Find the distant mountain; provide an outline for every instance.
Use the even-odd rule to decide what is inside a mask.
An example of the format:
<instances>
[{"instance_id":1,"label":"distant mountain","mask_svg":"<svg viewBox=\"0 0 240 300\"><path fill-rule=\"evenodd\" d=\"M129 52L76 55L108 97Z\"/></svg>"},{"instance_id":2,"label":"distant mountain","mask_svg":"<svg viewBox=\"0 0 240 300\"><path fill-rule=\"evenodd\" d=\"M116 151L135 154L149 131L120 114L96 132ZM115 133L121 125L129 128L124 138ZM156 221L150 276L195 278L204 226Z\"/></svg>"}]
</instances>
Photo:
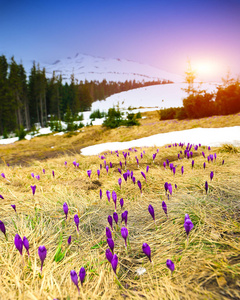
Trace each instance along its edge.
<instances>
[{"instance_id":1,"label":"distant mountain","mask_svg":"<svg viewBox=\"0 0 240 300\"><path fill-rule=\"evenodd\" d=\"M59 59L51 64L45 64L40 62L40 68L45 67L46 71L46 77L51 78L54 70L56 75L62 74L63 82L70 82L70 78L72 73L78 81L92 80L101 81L105 79L108 81L123 82L127 80L145 81L160 80L169 80L175 82L183 82L183 77L178 75L163 71L157 68L148 65L135 62L123 59L110 59L86 55L77 53L73 58L69 57L64 59Z\"/></svg>"}]
</instances>

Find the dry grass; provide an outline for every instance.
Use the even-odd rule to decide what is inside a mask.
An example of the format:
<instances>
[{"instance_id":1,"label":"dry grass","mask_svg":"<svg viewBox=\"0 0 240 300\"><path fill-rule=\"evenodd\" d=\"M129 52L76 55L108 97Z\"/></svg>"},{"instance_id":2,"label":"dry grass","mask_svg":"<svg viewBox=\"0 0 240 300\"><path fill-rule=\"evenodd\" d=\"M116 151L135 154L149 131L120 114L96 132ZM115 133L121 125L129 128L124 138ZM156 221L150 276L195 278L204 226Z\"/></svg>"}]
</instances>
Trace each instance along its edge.
<instances>
[{"instance_id":1,"label":"dry grass","mask_svg":"<svg viewBox=\"0 0 240 300\"><path fill-rule=\"evenodd\" d=\"M83 265L86 269L87 274L79 299L240 299L240 293L240 216L239 211L240 157L239 153L220 152L218 148L210 151L201 148L194 152L195 167L191 169L191 159L177 159L177 154L181 149L177 147L166 148L161 147L154 163L151 155L156 152L155 148L138 149L138 153L132 152L126 166L143 185L143 195L141 196L138 187L131 182L123 183L120 190L117 182L120 175L117 170L119 166L119 160L123 161L123 156L107 153L106 158L107 163L112 162L113 166L107 177L105 169L101 171L100 180L97 180L97 170L103 161L97 156L84 157L76 153L41 161L36 160L30 165L9 167L2 165L1 170L10 182L0 178L0 194L4 196L1 207L0 219L5 223L8 241L0 231L0 299L78 299L77 289L70 280L70 270L74 269L78 272ZM115 190L118 197L117 213L121 213L119 199L124 198L124 207L129 213L128 225L129 235L129 244L127 252L119 230L114 226L115 253L120 257L117 271L119 283L117 282L110 265L105 258L106 242L105 227L109 225L106 217L114 212L114 203L106 201L106 190ZM33 139L29 144L32 148L26 148L27 141L17 143L15 150L22 151L34 151L39 140L42 153L44 144L47 149L55 139L59 141L58 147L65 147L64 140L74 142L78 135L68 139L63 137L46 137ZM30 261L24 251L25 268L13 242L16 233L29 239L30 245ZM183 225L185 212L189 214L195 226L190 235L189 246L186 242L186 236ZM117 131L121 134L138 130L144 135L144 126L134 129L120 129L108 132L107 137L100 133L101 142L108 138L114 140L113 136ZM47 257L44 263L42 276L39 275L40 265L37 250L40 245L45 245L47 249ZM206 169L202 167L205 160L202 156L201 151L217 154L217 160L207 164ZM67 251L62 261L56 262L53 258L62 237L62 249ZM168 201L163 185L165 181L178 185L177 189L173 188L173 194ZM152 250L153 265L141 251L144 242L148 243ZM167 158L177 166L176 176L168 169L163 168L162 164ZM166 267L166 259L171 259L175 264L175 270L172 277ZM156 227L148 211L148 204L153 204L156 216ZM77 213L80 219L80 233L78 233L72 217ZM134 159L136 154L139 158L142 150L146 151L138 169ZM164 215L161 206L162 199L166 202L168 207L169 219ZM66 222L62 207L65 201L69 206L69 215ZM146 184L140 172L145 171L146 164L150 166ZM140 267L146 268L146 272L140 276L135 271ZM32 196L30 185L37 184L36 195ZM205 194L204 185L206 179L209 183L209 194ZM93 170L91 182L87 177L87 169ZM74 168L72 163L75 159L80 164L79 169ZM89 128L89 132L94 136L99 129ZM67 246L68 235L72 235L72 245ZM40 180L31 177L31 172L40 175ZM98 199L100 187L103 191L103 200ZM211 183L209 177L210 171L214 171L214 177ZM17 215L12 208L11 204L16 204ZM180 170L183 164L185 171L182 177ZM55 170L55 178L52 177L52 170ZM46 174L41 173L44 167ZM225 164L221 165L224 158ZM64 166L66 160L68 165Z\"/></svg>"}]
</instances>

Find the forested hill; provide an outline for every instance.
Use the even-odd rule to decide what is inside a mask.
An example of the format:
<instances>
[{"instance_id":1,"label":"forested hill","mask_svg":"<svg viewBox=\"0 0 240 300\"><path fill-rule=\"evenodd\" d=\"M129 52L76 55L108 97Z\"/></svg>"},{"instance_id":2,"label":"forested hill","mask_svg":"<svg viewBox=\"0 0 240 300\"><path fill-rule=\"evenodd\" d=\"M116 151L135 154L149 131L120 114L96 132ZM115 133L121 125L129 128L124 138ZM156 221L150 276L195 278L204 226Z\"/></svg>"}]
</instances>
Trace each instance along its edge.
<instances>
[{"instance_id":1,"label":"forested hill","mask_svg":"<svg viewBox=\"0 0 240 300\"><path fill-rule=\"evenodd\" d=\"M81 111L90 109L92 102L103 99L115 93L150 85L171 83L173 81L167 80L161 80L137 82L134 80L126 80L125 82L101 81L80 81L76 80L75 75L71 74L70 79L70 83L66 82L64 84L61 74L57 75L53 71L52 78L47 78L45 69L33 63L28 79L23 65L16 62L13 56L9 63L3 54L0 58L0 134L2 135L20 128L20 126L24 126L28 130L36 123L40 123L42 127L46 126L49 116L52 115L59 120L63 119L65 112L70 110L73 115Z\"/></svg>"}]
</instances>

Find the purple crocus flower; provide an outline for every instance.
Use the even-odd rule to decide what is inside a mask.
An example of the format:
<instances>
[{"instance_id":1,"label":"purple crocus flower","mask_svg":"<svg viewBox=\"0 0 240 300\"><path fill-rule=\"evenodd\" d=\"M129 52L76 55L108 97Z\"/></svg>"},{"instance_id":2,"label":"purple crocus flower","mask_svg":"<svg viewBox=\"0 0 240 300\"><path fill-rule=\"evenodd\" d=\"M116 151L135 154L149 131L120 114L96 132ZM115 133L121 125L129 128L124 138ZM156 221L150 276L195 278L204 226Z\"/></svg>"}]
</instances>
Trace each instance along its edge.
<instances>
[{"instance_id":1,"label":"purple crocus flower","mask_svg":"<svg viewBox=\"0 0 240 300\"><path fill-rule=\"evenodd\" d=\"M116 254L114 254L111 261L112 267L115 274L116 274L116 271L118 263L118 258Z\"/></svg>"},{"instance_id":2,"label":"purple crocus flower","mask_svg":"<svg viewBox=\"0 0 240 300\"><path fill-rule=\"evenodd\" d=\"M32 186L31 184L31 187L33 195L34 196L36 189L36 185Z\"/></svg>"},{"instance_id":3,"label":"purple crocus flower","mask_svg":"<svg viewBox=\"0 0 240 300\"><path fill-rule=\"evenodd\" d=\"M120 188L121 190L121 187L122 179L120 178L119 177L118 182Z\"/></svg>"},{"instance_id":4,"label":"purple crocus flower","mask_svg":"<svg viewBox=\"0 0 240 300\"><path fill-rule=\"evenodd\" d=\"M112 162L109 163L111 169L113 166Z\"/></svg>"},{"instance_id":5,"label":"purple crocus flower","mask_svg":"<svg viewBox=\"0 0 240 300\"><path fill-rule=\"evenodd\" d=\"M107 164L106 166L106 171L108 175L109 168Z\"/></svg>"},{"instance_id":6,"label":"purple crocus flower","mask_svg":"<svg viewBox=\"0 0 240 300\"><path fill-rule=\"evenodd\" d=\"M53 169L52 172L53 177L55 177L55 173Z\"/></svg>"},{"instance_id":7,"label":"purple crocus flower","mask_svg":"<svg viewBox=\"0 0 240 300\"><path fill-rule=\"evenodd\" d=\"M155 152L152 157L153 157L153 164L156 157L157 154Z\"/></svg>"},{"instance_id":8,"label":"purple crocus flower","mask_svg":"<svg viewBox=\"0 0 240 300\"><path fill-rule=\"evenodd\" d=\"M206 167L206 163L204 161L203 166L204 170Z\"/></svg>"},{"instance_id":9,"label":"purple crocus flower","mask_svg":"<svg viewBox=\"0 0 240 300\"><path fill-rule=\"evenodd\" d=\"M1 175L5 180L5 174L3 173L1 173Z\"/></svg>"},{"instance_id":10,"label":"purple crocus flower","mask_svg":"<svg viewBox=\"0 0 240 300\"><path fill-rule=\"evenodd\" d=\"M148 210L154 221L155 223L155 214L153 206L151 204L148 206Z\"/></svg>"},{"instance_id":11,"label":"purple crocus flower","mask_svg":"<svg viewBox=\"0 0 240 300\"><path fill-rule=\"evenodd\" d=\"M68 211L68 206L66 202L63 204L63 210L66 216L66 220L67 219Z\"/></svg>"},{"instance_id":12,"label":"purple crocus flower","mask_svg":"<svg viewBox=\"0 0 240 300\"><path fill-rule=\"evenodd\" d=\"M78 276L75 270L71 270L70 273L71 279L72 281L76 286L78 290L79 295L80 293L80 292L78 284Z\"/></svg>"},{"instance_id":13,"label":"purple crocus flower","mask_svg":"<svg viewBox=\"0 0 240 300\"><path fill-rule=\"evenodd\" d=\"M182 176L184 172L184 165L183 167L182 165L181 170Z\"/></svg>"},{"instance_id":14,"label":"purple crocus flower","mask_svg":"<svg viewBox=\"0 0 240 300\"><path fill-rule=\"evenodd\" d=\"M122 170L122 162L120 161L119 163Z\"/></svg>"},{"instance_id":15,"label":"purple crocus flower","mask_svg":"<svg viewBox=\"0 0 240 300\"><path fill-rule=\"evenodd\" d=\"M104 160L104 165L106 169L106 160Z\"/></svg>"},{"instance_id":16,"label":"purple crocus flower","mask_svg":"<svg viewBox=\"0 0 240 300\"><path fill-rule=\"evenodd\" d=\"M109 215L108 218L108 222L110 226L112 229L113 231L113 220L111 215Z\"/></svg>"},{"instance_id":17,"label":"purple crocus flower","mask_svg":"<svg viewBox=\"0 0 240 300\"><path fill-rule=\"evenodd\" d=\"M163 166L166 170L166 162L163 162Z\"/></svg>"},{"instance_id":18,"label":"purple crocus flower","mask_svg":"<svg viewBox=\"0 0 240 300\"><path fill-rule=\"evenodd\" d=\"M22 242L23 242L23 246L24 246L27 252L27 253L29 257L29 243L28 239L24 236Z\"/></svg>"},{"instance_id":19,"label":"purple crocus flower","mask_svg":"<svg viewBox=\"0 0 240 300\"><path fill-rule=\"evenodd\" d=\"M169 160L167 159L166 158L166 162L169 167Z\"/></svg>"},{"instance_id":20,"label":"purple crocus flower","mask_svg":"<svg viewBox=\"0 0 240 300\"><path fill-rule=\"evenodd\" d=\"M122 216L122 221L121 222L125 221L125 226L127 226L127 225L128 211L124 211L121 216Z\"/></svg>"},{"instance_id":21,"label":"purple crocus flower","mask_svg":"<svg viewBox=\"0 0 240 300\"><path fill-rule=\"evenodd\" d=\"M40 180L40 175L36 175L35 178L38 180Z\"/></svg>"},{"instance_id":22,"label":"purple crocus flower","mask_svg":"<svg viewBox=\"0 0 240 300\"><path fill-rule=\"evenodd\" d=\"M124 202L123 197L122 199L121 197L120 202L121 210L123 208Z\"/></svg>"},{"instance_id":23,"label":"purple crocus flower","mask_svg":"<svg viewBox=\"0 0 240 300\"><path fill-rule=\"evenodd\" d=\"M118 168L118 171L121 175L122 173L122 172L120 168Z\"/></svg>"},{"instance_id":24,"label":"purple crocus flower","mask_svg":"<svg viewBox=\"0 0 240 300\"><path fill-rule=\"evenodd\" d=\"M147 243L143 243L142 248L143 253L149 258L150 262L152 262L151 259L151 251L150 247Z\"/></svg>"},{"instance_id":25,"label":"purple crocus flower","mask_svg":"<svg viewBox=\"0 0 240 300\"><path fill-rule=\"evenodd\" d=\"M71 234L68 238L67 243L68 241L68 245L72 244L71 243L71 238L72 240L71 236Z\"/></svg>"},{"instance_id":26,"label":"purple crocus flower","mask_svg":"<svg viewBox=\"0 0 240 300\"><path fill-rule=\"evenodd\" d=\"M213 171L211 171L210 174L210 180L212 180L214 175Z\"/></svg>"},{"instance_id":27,"label":"purple crocus flower","mask_svg":"<svg viewBox=\"0 0 240 300\"><path fill-rule=\"evenodd\" d=\"M79 221L80 223L79 218L77 214L75 214L74 217L74 221L76 225L77 229L78 233L79 231Z\"/></svg>"},{"instance_id":28,"label":"purple crocus flower","mask_svg":"<svg viewBox=\"0 0 240 300\"><path fill-rule=\"evenodd\" d=\"M112 238L112 234L110 229L107 227L106 228L106 237L108 238Z\"/></svg>"},{"instance_id":29,"label":"purple crocus flower","mask_svg":"<svg viewBox=\"0 0 240 300\"><path fill-rule=\"evenodd\" d=\"M91 170L87 170L87 174L90 180L91 173L92 171Z\"/></svg>"},{"instance_id":30,"label":"purple crocus flower","mask_svg":"<svg viewBox=\"0 0 240 300\"><path fill-rule=\"evenodd\" d=\"M139 162L138 158L136 158L136 162L138 166L139 169Z\"/></svg>"},{"instance_id":31,"label":"purple crocus flower","mask_svg":"<svg viewBox=\"0 0 240 300\"><path fill-rule=\"evenodd\" d=\"M205 159L205 154L202 150L202 154Z\"/></svg>"},{"instance_id":32,"label":"purple crocus flower","mask_svg":"<svg viewBox=\"0 0 240 300\"><path fill-rule=\"evenodd\" d=\"M205 184L205 188L206 192L207 195L208 189L208 182L206 180Z\"/></svg>"},{"instance_id":33,"label":"purple crocus flower","mask_svg":"<svg viewBox=\"0 0 240 300\"><path fill-rule=\"evenodd\" d=\"M98 178L99 179L100 174L100 170L98 168L97 172Z\"/></svg>"},{"instance_id":34,"label":"purple crocus flower","mask_svg":"<svg viewBox=\"0 0 240 300\"><path fill-rule=\"evenodd\" d=\"M136 183L136 179L133 175L132 180L134 184Z\"/></svg>"},{"instance_id":35,"label":"purple crocus flower","mask_svg":"<svg viewBox=\"0 0 240 300\"><path fill-rule=\"evenodd\" d=\"M45 259L47 254L47 250L46 250L45 246L39 246L38 250L38 254L41 261L41 274L42 272L43 263Z\"/></svg>"},{"instance_id":36,"label":"purple crocus flower","mask_svg":"<svg viewBox=\"0 0 240 300\"><path fill-rule=\"evenodd\" d=\"M166 263L167 269L168 267L171 272L171 274L172 274L175 268L174 264L171 260L167 259Z\"/></svg>"},{"instance_id":37,"label":"purple crocus flower","mask_svg":"<svg viewBox=\"0 0 240 300\"><path fill-rule=\"evenodd\" d=\"M5 198L1 195L0 194L0 199L4 199Z\"/></svg>"},{"instance_id":38,"label":"purple crocus flower","mask_svg":"<svg viewBox=\"0 0 240 300\"><path fill-rule=\"evenodd\" d=\"M110 202L111 194L109 190L107 190L106 193L109 203Z\"/></svg>"},{"instance_id":39,"label":"purple crocus flower","mask_svg":"<svg viewBox=\"0 0 240 300\"><path fill-rule=\"evenodd\" d=\"M123 173L124 180L127 182L128 174L129 173Z\"/></svg>"},{"instance_id":40,"label":"purple crocus flower","mask_svg":"<svg viewBox=\"0 0 240 300\"><path fill-rule=\"evenodd\" d=\"M102 164L100 164L100 170L102 170Z\"/></svg>"},{"instance_id":41,"label":"purple crocus flower","mask_svg":"<svg viewBox=\"0 0 240 300\"><path fill-rule=\"evenodd\" d=\"M149 170L149 166L147 164L146 168L146 172L147 174Z\"/></svg>"},{"instance_id":42,"label":"purple crocus flower","mask_svg":"<svg viewBox=\"0 0 240 300\"><path fill-rule=\"evenodd\" d=\"M23 245L23 242L21 238L17 233L15 236L14 243L17 249L22 256Z\"/></svg>"},{"instance_id":43,"label":"purple crocus flower","mask_svg":"<svg viewBox=\"0 0 240 300\"><path fill-rule=\"evenodd\" d=\"M224 159L222 162L222 166L224 163Z\"/></svg>"},{"instance_id":44,"label":"purple crocus flower","mask_svg":"<svg viewBox=\"0 0 240 300\"><path fill-rule=\"evenodd\" d=\"M111 251L109 250L111 249L106 249L106 250L105 254L107 259L111 264L113 256L113 255Z\"/></svg>"},{"instance_id":45,"label":"purple crocus flower","mask_svg":"<svg viewBox=\"0 0 240 300\"><path fill-rule=\"evenodd\" d=\"M167 206L165 202L163 200L162 203L162 208L165 213L168 219L167 210Z\"/></svg>"},{"instance_id":46,"label":"purple crocus flower","mask_svg":"<svg viewBox=\"0 0 240 300\"><path fill-rule=\"evenodd\" d=\"M177 184L175 184L175 189L177 189Z\"/></svg>"},{"instance_id":47,"label":"purple crocus flower","mask_svg":"<svg viewBox=\"0 0 240 300\"><path fill-rule=\"evenodd\" d=\"M34 173L31 173L32 178L34 178Z\"/></svg>"},{"instance_id":48,"label":"purple crocus flower","mask_svg":"<svg viewBox=\"0 0 240 300\"><path fill-rule=\"evenodd\" d=\"M146 177L144 173L145 172L141 172L142 175L146 182L147 182Z\"/></svg>"},{"instance_id":49,"label":"purple crocus flower","mask_svg":"<svg viewBox=\"0 0 240 300\"><path fill-rule=\"evenodd\" d=\"M81 284L82 286L86 275L86 272L84 267L81 267L80 271L79 272L79 276Z\"/></svg>"},{"instance_id":50,"label":"purple crocus flower","mask_svg":"<svg viewBox=\"0 0 240 300\"><path fill-rule=\"evenodd\" d=\"M77 164L76 161L73 161L74 168L75 167L76 167Z\"/></svg>"},{"instance_id":51,"label":"purple crocus flower","mask_svg":"<svg viewBox=\"0 0 240 300\"><path fill-rule=\"evenodd\" d=\"M127 248L127 242L126 242L128 235L128 231L126 227L122 227L121 230L121 234L125 241L125 245Z\"/></svg>"},{"instance_id":52,"label":"purple crocus flower","mask_svg":"<svg viewBox=\"0 0 240 300\"><path fill-rule=\"evenodd\" d=\"M114 212L113 214L113 218L116 224L118 223L118 216L117 212Z\"/></svg>"},{"instance_id":53,"label":"purple crocus flower","mask_svg":"<svg viewBox=\"0 0 240 300\"><path fill-rule=\"evenodd\" d=\"M171 196L172 194L172 186L169 182L168 184L168 189Z\"/></svg>"},{"instance_id":54,"label":"purple crocus flower","mask_svg":"<svg viewBox=\"0 0 240 300\"><path fill-rule=\"evenodd\" d=\"M173 174L174 176L176 172L176 167L173 166L172 170Z\"/></svg>"},{"instance_id":55,"label":"purple crocus flower","mask_svg":"<svg viewBox=\"0 0 240 300\"><path fill-rule=\"evenodd\" d=\"M139 188L141 192L142 195L142 186L140 181L138 179L137 183Z\"/></svg>"},{"instance_id":56,"label":"purple crocus flower","mask_svg":"<svg viewBox=\"0 0 240 300\"><path fill-rule=\"evenodd\" d=\"M45 169L42 170L45 175Z\"/></svg>"},{"instance_id":57,"label":"purple crocus flower","mask_svg":"<svg viewBox=\"0 0 240 300\"><path fill-rule=\"evenodd\" d=\"M188 238L190 232L193 228L194 226L190 218L188 219L186 219L184 223L184 227Z\"/></svg>"},{"instance_id":58,"label":"purple crocus flower","mask_svg":"<svg viewBox=\"0 0 240 300\"><path fill-rule=\"evenodd\" d=\"M107 241L108 245L112 252L113 254L114 250L114 242L112 238L108 238Z\"/></svg>"},{"instance_id":59,"label":"purple crocus flower","mask_svg":"<svg viewBox=\"0 0 240 300\"><path fill-rule=\"evenodd\" d=\"M3 233L5 236L6 238L6 231L4 223L0 220L0 229Z\"/></svg>"},{"instance_id":60,"label":"purple crocus flower","mask_svg":"<svg viewBox=\"0 0 240 300\"><path fill-rule=\"evenodd\" d=\"M192 170L194 166L194 160L192 160Z\"/></svg>"},{"instance_id":61,"label":"purple crocus flower","mask_svg":"<svg viewBox=\"0 0 240 300\"><path fill-rule=\"evenodd\" d=\"M164 185L164 187L167 194L168 188L168 182L165 182Z\"/></svg>"},{"instance_id":62,"label":"purple crocus flower","mask_svg":"<svg viewBox=\"0 0 240 300\"><path fill-rule=\"evenodd\" d=\"M116 209L117 195L115 191L112 191L112 198L115 205L115 211Z\"/></svg>"},{"instance_id":63,"label":"purple crocus flower","mask_svg":"<svg viewBox=\"0 0 240 300\"><path fill-rule=\"evenodd\" d=\"M65 166L67 166L67 161L64 162Z\"/></svg>"},{"instance_id":64,"label":"purple crocus flower","mask_svg":"<svg viewBox=\"0 0 240 300\"><path fill-rule=\"evenodd\" d=\"M174 163L170 163L169 168L170 166L170 170L172 170L174 165L172 164Z\"/></svg>"},{"instance_id":65,"label":"purple crocus flower","mask_svg":"<svg viewBox=\"0 0 240 300\"><path fill-rule=\"evenodd\" d=\"M14 210L16 213L16 205L11 205L11 206Z\"/></svg>"},{"instance_id":66,"label":"purple crocus flower","mask_svg":"<svg viewBox=\"0 0 240 300\"><path fill-rule=\"evenodd\" d=\"M185 217L184 222L188 219L190 219L189 214L185 214Z\"/></svg>"},{"instance_id":67,"label":"purple crocus flower","mask_svg":"<svg viewBox=\"0 0 240 300\"><path fill-rule=\"evenodd\" d=\"M102 198L102 190L100 188L99 194L101 200Z\"/></svg>"}]
</instances>

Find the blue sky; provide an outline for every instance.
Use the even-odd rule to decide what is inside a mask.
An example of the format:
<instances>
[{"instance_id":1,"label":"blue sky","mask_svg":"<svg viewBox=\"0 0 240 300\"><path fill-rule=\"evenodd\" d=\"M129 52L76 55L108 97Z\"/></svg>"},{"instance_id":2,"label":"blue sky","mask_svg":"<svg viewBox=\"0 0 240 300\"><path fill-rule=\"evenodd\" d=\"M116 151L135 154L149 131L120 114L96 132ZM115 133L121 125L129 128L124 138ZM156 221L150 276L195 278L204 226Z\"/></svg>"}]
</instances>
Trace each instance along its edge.
<instances>
[{"instance_id":1,"label":"blue sky","mask_svg":"<svg viewBox=\"0 0 240 300\"><path fill-rule=\"evenodd\" d=\"M187 58L194 64L206 64L210 65L206 75L214 77L224 77L229 69L233 75L240 73L240 0L234 0L204 0L200 1L176 0L162 1L158 0L138 1L125 0L119 1L112 0L90 1L54 1L25 1L0 0L0 55L4 53L9 59L12 54L18 60L35 60L41 62L52 62L59 59L74 55L78 52L91 55L112 58L123 58L149 64L174 73L183 74L187 66Z\"/></svg>"}]
</instances>

